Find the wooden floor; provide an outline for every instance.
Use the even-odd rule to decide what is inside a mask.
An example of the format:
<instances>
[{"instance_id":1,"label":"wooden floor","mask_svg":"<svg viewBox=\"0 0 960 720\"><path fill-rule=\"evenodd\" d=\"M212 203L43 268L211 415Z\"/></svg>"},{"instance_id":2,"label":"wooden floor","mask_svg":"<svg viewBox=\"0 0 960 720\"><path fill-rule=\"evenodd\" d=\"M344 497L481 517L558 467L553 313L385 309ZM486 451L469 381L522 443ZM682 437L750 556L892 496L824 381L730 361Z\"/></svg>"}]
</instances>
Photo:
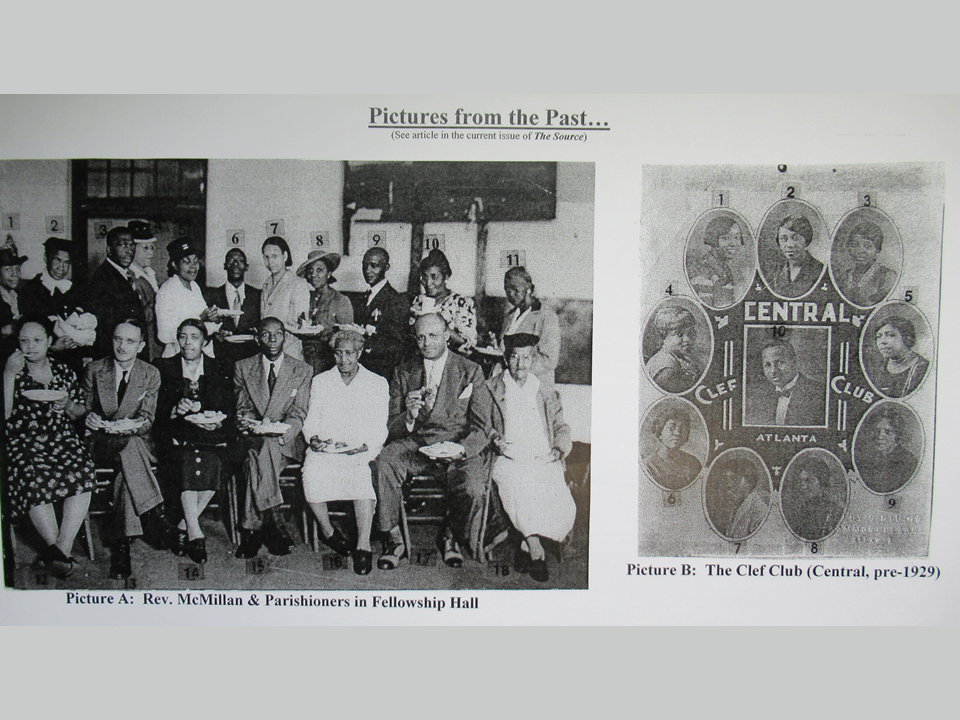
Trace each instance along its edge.
<instances>
[{"instance_id":1,"label":"wooden floor","mask_svg":"<svg viewBox=\"0 0 960 720\"><path fill-rule=\"evenodd\" d=\"M274 557L263 548L255 561L234 558L235 546L230 540L224 525L215 510L206 512L201 524L207 538L208 562L198 566L167 551L157 551L138 538L132 544L131 552L133 575L128 581L109 578L109 549L104 547L101 537L101 517L91 521L95 560L89 561L82 531L78 537L73 554L79 562L72 576L62 581L30 567L36 555L32 538L17 532L15 567L12 572L13 586L22 589L145 589L282 590L471 589L527 589L588 588L588 554L586 525L580 520L563 548L561 563L553 556L548 556L550 579L544 584L515 572L512 563L518 539L511 537L494 551L492 560L484 565L467 559L462 568L454 569L444 565L435 546L436 528L431 526L411 526L413 541L412 557L395 570L385 571L374 568L370 575L360 576L353 572L350 560L325 549L316 554L298 533L290 533L298 543L289 556ZM292 517L287 526L297 527ZM375 559L380 548L375 542Z\"/></svg>"}]
</instances>

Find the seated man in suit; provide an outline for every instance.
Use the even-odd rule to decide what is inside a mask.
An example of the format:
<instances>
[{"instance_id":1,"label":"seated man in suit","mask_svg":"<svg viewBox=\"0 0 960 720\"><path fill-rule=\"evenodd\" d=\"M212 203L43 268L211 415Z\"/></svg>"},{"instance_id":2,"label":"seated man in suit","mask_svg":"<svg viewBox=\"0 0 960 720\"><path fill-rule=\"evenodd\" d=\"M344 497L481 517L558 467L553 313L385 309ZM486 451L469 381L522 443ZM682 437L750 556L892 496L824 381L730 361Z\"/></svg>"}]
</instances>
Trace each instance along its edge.
<instances>
[{"instance_id":1,"label":"seated man in suit","mask_svg":"<svg viewBox=\"0 0 960 720\"><path fill-rule=\"evenodd\" d=\"M221 286L209 289L205 293L207 302L223 310L234 312L240 311L240 315L227 315L221 312L222 324L220 329L214 337L214 355L223 362L231 369L237 360L250 357L258 353L259 348L256 341L236 343L227 340L234 335L258 335L257 327L261 318L260 311L261 293L259 289L245 283L245 275L248 268L248 262L245 253L240 248L232 248L226 253L224 265L227 275L227 282Z\"/></svg>"},{"instance_id":2,"label":"seated man in suit","mask_svg":"<svg viewBox=\"0 0 960 720\"><path fill-rule=\"evenodd\" d=\"M439 442L451 441L463 445L463 452L453 459L446 475L446 498L448 509L448 525L444 530L442 545L445 563L454 568L462 565L461 542L474 552L479 544L482 512L489 469L488 455L483 452L488 445L491 398L481 368L457 353L448 350L449 328L440 314L426 314L417 318L415 325L416 340L421 357L410 360L398 367L390 387L389 441L375 461L374 485L377 497L379 529L389 536L386 549L376 565L381 569L394 569L407 554L400 528L401 486L411 474L424 470L430 462L418 449Z\"/></svg>"},{"instance_id":3,"label":"seated man in suit","mask_svg":"<svg viewBox=\"0 0 960 720\"><path fill-rule=\"evenodd\" d=\"M255 558L262 544L274 555L288 555L293 543L283 524L279 509L283 502L279 480L281 472L291 461L302 462L306 447L301 431L307 412L313 371L311 365L283 353L285 332L283 323L275 316L260 320L258 335L262 353L236 362L234 377L237 401L237 424L245 433L242 443L245 456L243 463L244 493L240 520L241 543L236 553L237 558ZM282 435L256 434L261 422L280 422L289 426Z\"/></svg>"},{"instance_id":4,"label":"seated man in suit","mask_svg":"<svg viewBox=\"0 0 960 720\"><path fill-rule=\"evenodd\" d=\"M111 562L111 577L124 578L131 576L130 551L130 538L142 535L158 549L166 549L176 533L164 514L162 493L156 477L150 466L154 459L150 434L154 420L160 380L159 370L136 357L145 347L145 329L140 319L128 318L117 323L113 330L113 356L90 362L87 367L83 383L84 404L87 412L86 427L92 431L91 450L97 465L119 466L115 487L115 525L116 541ZM129 420L125 427L112 427L117 420ZM123 531L119 530L121 516L123 520Z\"/></svg>"},{"instance_id":5,"label":"seated man in suit","mask_svg":"<svg viewBox=\"0 0 960 720\"><path fill-rule=\"evenodd\" d=\"M113 330L119 321L128 318L134 318L146 327L146 317L141 297L137 289L137 277L130 268L136 253L136 244L131 230L125 226L116 226L107 233L107 257L98 269L91 276L84 294L87 302L86 309L98 318L97 337L93 352L94 358L111 358L113 354Z\"/></svg>"},{"instance_id":6,"label":"seated man in suit","mask_svg":"<svg viewBox=\"0 0 960 720\"><path fill-rule=\"evenodd\" d=\"M747 424L787 426L823 426L826 422L826 388L812 379L799 372L796 352L792 344L786 340L778 338L767 342L761 350L763 373L769 384L760 383L747 398L746 417Z\"/></svg>"},{"instance_id":7,"label":"seated man in suit","mask_svg":"<svg viewBox=\"0 0 960 720\"><path fill-rule=\"evenodd\" d=\"M390 266L389 254L384 248L374 247L365 252L362 262L363 276L370 288L365 298L362 298L355 314L355 320L358 325L365 327L369 336L364 348L361 364L368 369L388 379L392 378L395 367L403 361L408 349L410 303L405 294L396 291L386 279L385 275Z\"/></svg>"}]
</instances>

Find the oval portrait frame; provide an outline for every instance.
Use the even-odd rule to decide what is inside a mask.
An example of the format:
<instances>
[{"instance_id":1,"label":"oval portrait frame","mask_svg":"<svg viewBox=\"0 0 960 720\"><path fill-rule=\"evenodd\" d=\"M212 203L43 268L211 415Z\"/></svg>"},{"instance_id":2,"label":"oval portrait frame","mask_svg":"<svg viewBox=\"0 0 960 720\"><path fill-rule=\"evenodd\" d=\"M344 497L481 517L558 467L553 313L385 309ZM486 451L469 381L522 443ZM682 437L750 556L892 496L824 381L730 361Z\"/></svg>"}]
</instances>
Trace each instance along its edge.
<instances>
[{"instance_id":1,"label":"oval portrait frame","mask_svg":"<svg viewBox=\"0 0 960 720\"><path fill-rule=\"evenodd\" d=\"M839 458L831 452L823 448L815 447L809 447L801 450L788 463L784 471L780 489L779 506L781 517L788 530L797 538L807 544L822 542L834 535L843 522L850 503L850 490L845 468ZM826 456L826 462L835 469L839 469L839 475L844 492L843 505L840 516L835 525L829 532L819 538L804 538L791 526L784 508L784 498L786 485L791 476L791 469L803 458L810 455L822 458Z\"/></svg>"},{"instance_id":2,"label":"oval portrait frame","mask_svg":"<svg viewBox=\"0 0 960 720\"><path fill-rule=\"evenodd\" d=\"M922 311L912 303L895 300L883 303L875 308L865 323L861 332L858 355L863 374L872 389L881 397L885 399L905 399L915 394L924 384L930 375L937 356L937 348L931 324ZM864 347L868 337L875 347L875 334L878 327L876 323L888 316L886 309L898 306L907 308L921 319L932 351L926 359L930 365L917 387L909 393L901 396L889 396L882 391L871 376L865 361Z\"/></svg>"},{"instance_id":3,"label":"oval portrait frame","mask_svg":"<svg viewBox=\"0 0 960 720\"><path fill-rule=\"evenodd\" d=\"M721 538L726 542L741 543L751 538L759 532L768 520L774 501L773 497L774 493L772 477L768 468L762 457L753 448L743 447L733 447L723 451L715 457L704 477L701 496L704 516L710 528ZM707 503L707 495L710 484L710 478L718 463L723 457L737 453L751 458L755 466L760 468L762 479L765 479L768 496L767 508L763 519L752 533L740 538L732 538L723 534L717 527L710 516Z\"/></svg>"},{"instance_id":4,"label":"oval portrait frame","mask_svg":"<svg viewBox=\"0 0 960 720\"><path fill-rule=\"evenodd\" d=\"M789 211L780 213L780 208L799 207L804 209L806 214L812 214L813 218L812 222L815 236L808 247L822 247L824 251L822 255L827 258L830 248L830 230L817 207L806 201L796 198L784 198L775 202L767 210L758 228L756 236L757 256L757 266L761 279L768 290L776 297L783 300L798 300L811 294L820 284L827 270L829 259L825 262L819 258L815 258L824 265L821 273L806 292L797 296L784 296L774 291L772 279L768 279L763 266L763 257L764 231L770 222L778 223L785 217L794 213ZM772 241L775 252L780 253L775 236Z\"/></svg>"},{"instance_id":5,"label":"oval portrait frame","mask_svg":"<svg viewBox=\"0 0 960 720\"><path fill-rule=\"evenodd\" d=\"M710 319L703 307L691 297L683 295L672 295L660 300L646 316L641 334L641 362L644 374L653 386L662 392L675 396L679 396L687 394L700 384L707 373L712 363L715 346L715 335ZM644 350L645 342L653 321L657 313L661 308L671 304L678 305L692 312L695 317L699 317L707 327L709 335L709 350L706 356L703 370L690 387L680 392L671 392L661 387L649 374L646 367L649 359L644 357Z\"/></svg>"},{"instance_id":6,"label":"oval portrait frame","mask_svg":"<svg viewBox=\"0 0 960 720\"><path fill-rule=\"evenodd\" d=\"M738 212L725 207L710 208L695 219L689 230L684 248L684 255L683 260L685 277L692 292L699 302L712 310L724 310L738 305L746 296L754 281L758 265L757 239L748 221ZM713 305L699 295L693 285L690 273L689 262L692 248L702 236L707 225L716 217L728 217L732 220L737 222L745 232L744 245L749 241L750 251L749 275L742 290L730 305Z\"/></svg>"},{"instance_id":7,"label":"oval portrait frame","mask_svg":"<svg viewBox=\"0 0 960 720\"><path fill-rule=\"evenodd\" d=\"M668 395L661 398L648 407L641 420L640 427L640 460L641 472L646 475L649 480L661 490L672 493L681 492L692 487L703 474L706 467L706 461L709 454L710 441L709 430L704 417L697 407L689 400L678 395ZM691 482L680 488L670 488L660 484L647 469L642 451L642 447L644 440L644 426L653 419L663 406L668 406L677 402L684 406L687 411L699 419L699 425L702 429L705 445L701 454L688 453L701 462L701 469ZM694 420L691 420L691 435Z\"/></svg>"},{"instance_id":8,"label":"oval portrait frame","mask_svg":"<svg viewBox=\"0 0 960 720\"><path fill-rule=\"evenodd\" d=\"M857 308L865 309L875 307L881 304L889 298L900 281L903 269L903 256L904 252L902 236L897 225L891 217L877 207L858 207L849 211L842 216L835 227L831 242L829 268L830 277L834 286L844 301ZM838 245L841 231L844 231L847 224L853 224L859 215L874 216L873 222L881 227L884 232L883 242L885 247L891 238L886 231L888 227L892 228L899 254L898 267L894 268L897 274L897 278L893 285L884 297L869 305L859 305L848 298L838 281L835 269L835 259L838 252Z\"/></svg>"},{"instance_id":9,"label":"oval portrait frame","mask_svg":"<svg viewBox=\"0 0 960 720\"><path fill-rule=\"evenodd\" d=\"M915 410L909 405L890 399L885 399L871 406L862 417L854 434L852 445L851 459L862 486L871 494L882 497L899 493L917 476L924 458L926 446L926 434L921 419ZM902 409L914 418L919 429L919 442L920 452L917 457L917 465L912 475L894 490L883 492L875 490L869 486L860 470L857 460L857 447L861 432L867 425L872 415L877 413L880 408L890 405Z\"/></svg>"}]
</instances>

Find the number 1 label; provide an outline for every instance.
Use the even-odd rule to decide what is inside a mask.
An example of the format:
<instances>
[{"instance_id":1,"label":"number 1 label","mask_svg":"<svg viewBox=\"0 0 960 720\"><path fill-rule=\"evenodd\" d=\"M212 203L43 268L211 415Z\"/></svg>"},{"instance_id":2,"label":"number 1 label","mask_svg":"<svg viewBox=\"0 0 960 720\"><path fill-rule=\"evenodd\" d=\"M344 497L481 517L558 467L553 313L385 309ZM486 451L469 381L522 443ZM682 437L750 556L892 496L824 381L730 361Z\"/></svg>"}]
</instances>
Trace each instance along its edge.
<instances>
[{"instance_id":1,"label":"number 1 label","mask_svg":"<svg viewBox=\"0 0 960 720\"><path fill-rule=\"evenodd\" d=\"M4 213L3 218L3 230L14 231L20 231L20 215L17 211L11 213Z\"/></svg>"}]
</instances>

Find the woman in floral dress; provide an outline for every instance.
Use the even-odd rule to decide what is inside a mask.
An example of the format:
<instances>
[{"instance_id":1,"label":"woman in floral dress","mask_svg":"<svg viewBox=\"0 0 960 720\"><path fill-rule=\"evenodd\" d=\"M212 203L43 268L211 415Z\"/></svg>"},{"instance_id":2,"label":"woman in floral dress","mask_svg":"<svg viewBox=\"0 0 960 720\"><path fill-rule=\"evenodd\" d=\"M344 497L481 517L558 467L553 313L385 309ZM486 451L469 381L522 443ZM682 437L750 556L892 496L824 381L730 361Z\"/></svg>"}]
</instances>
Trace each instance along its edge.
<instances>
[{"instance_id":1,"label":"woman in floral dress","mask_svg":"<svg viewBox=\"0 0 960 720\"><path fill-rule=\"evenodd\" d=\"M95 466L75 424L85 413L79 382L74 371L61 361L49 359L47 354L53 339L52 327L45 317L27 317L20 325L18 350L11 355L4 369L4 389L7 411L6 444L7 453L6 472L8 510L14 523L27 515L47 545L37 561L61 577L69 575L76 561L70 555L76 535L86 516L95 482ZM53 504L63 501L63 517L59 527ZM38 396L28 391L47 391Z\"/></svg>"},{"instance_id":2,"label":"woman in floral dress","mask_svg":"<svg viewBox=\"0 0 960 720\"><path fill-rule=\"evenodd\" d=\"M451 332L450 347L463 354L468 354L477 345L477 325L475 304L472 298L461 296L446 287L446 283L453 273L444 252L434 249L420 263L420 277L424 292L412 302L410 323L412 327L419 315L435 313L444 318Z\"/></svg>"}]
</instances>

